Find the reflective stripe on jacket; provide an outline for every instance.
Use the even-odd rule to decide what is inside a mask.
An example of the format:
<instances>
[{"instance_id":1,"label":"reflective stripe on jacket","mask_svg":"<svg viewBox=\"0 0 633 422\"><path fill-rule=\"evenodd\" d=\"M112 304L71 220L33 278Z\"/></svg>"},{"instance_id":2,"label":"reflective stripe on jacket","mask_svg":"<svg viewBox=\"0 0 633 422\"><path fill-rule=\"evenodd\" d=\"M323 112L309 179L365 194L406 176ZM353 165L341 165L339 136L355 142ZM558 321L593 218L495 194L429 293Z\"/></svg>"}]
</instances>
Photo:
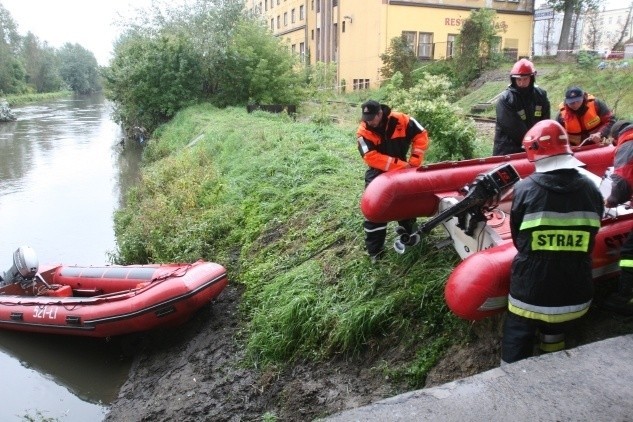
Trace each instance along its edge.
<instances>
[{"instance_id":1,"label":"reflective stripe on jacket","mask_svg":"<svg viewBox=\"0 0 633 422\"><path fill-rule=\"evenodd\" d=\"M513 241L518 252L513 261L508 306L509 311L523 317L553 323L564 322L578 318L588 310L593 296L593 287L591 257L596 235L600 227L604 208L602 196L593 182L574 169L563 169L545 173L535 173L515 185L510 221Z\"/></svg>"}]
</instances>

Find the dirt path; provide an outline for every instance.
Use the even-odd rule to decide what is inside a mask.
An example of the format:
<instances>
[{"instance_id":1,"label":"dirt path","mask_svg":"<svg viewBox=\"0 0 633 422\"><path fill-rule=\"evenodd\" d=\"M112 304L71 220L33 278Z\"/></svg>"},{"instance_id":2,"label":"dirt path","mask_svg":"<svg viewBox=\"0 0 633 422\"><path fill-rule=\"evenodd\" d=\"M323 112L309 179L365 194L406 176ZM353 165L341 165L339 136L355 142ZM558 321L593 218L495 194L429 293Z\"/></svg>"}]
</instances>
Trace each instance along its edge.
<instances>
[{"instance_id":1,"label":"dirt path","mask_svg":"<svg viewBox=\"0 0 633 422\"><path fill-rule=\"evenodd\" d=\"M136 350L136 358L128 380L121 389L118 399L113 403L106 421L246 421L261 420L267 413L276 417L278 421L305 421L369 403L405 391L405 386L387 380L378 368L384 365L395 365L410 358L406 351L385 349L379 353L368 354L355 361L335 360L321 364L300 363L280 372L272 371L261 373L240 363L245 354L235 341L242 324L237 310L241 292L234 286L229 286L212 305L206 308L191 321L178 329L158 331L137 339L130 346ZM437 385L485 371L498 366L500 353L500 316L472 324L473 340L466 344L452 347L427 377L427 386ZM593 308L582 327L579 345L623 334L633 333L633 318L622 318Z\"/></svg>"}]
</instances>

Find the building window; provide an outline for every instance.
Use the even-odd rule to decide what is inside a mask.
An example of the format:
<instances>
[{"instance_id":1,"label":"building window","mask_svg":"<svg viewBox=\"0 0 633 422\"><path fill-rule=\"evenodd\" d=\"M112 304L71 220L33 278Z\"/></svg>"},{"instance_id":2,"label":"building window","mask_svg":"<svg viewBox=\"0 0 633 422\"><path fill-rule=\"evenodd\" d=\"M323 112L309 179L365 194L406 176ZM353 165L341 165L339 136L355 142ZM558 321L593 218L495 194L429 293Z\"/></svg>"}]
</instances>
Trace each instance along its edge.
<instances>
[{"instance_id":1,"label":"building window","mask_svg":"<svg viewBox=\"0 0 633 422\"><path fill-rule=\"evenodd\" d=\"M277 29L280 29L281 25L280 27L281 19L279 15L277 17Z\"/></svg>"},{"instance_id":2,"label":"building window","mask_svg":"<svg viewBox=\"0 0 633 422\"><path fill-rule=\"evenodd\" d=\"M296 44L292 44L291 47L291 51L293 54L296 53Z\"/></svg>"},{"instance_id":3,"label":"building window","mask_svg":"<svg viewBox=\"0 0 633 422\"><path fill-rule=\"evenodd\" d=\"M420 32L418 35L418 49L417 54L418 58L423 59L431 59L433 56L433 33L426 33Z\"/></svg>"},{"instance_id":4,"label":"building window","mask_svg":"<svg viewBox=\"0 0 633 422\"><path fill-rule=\"evenodd\" d=\"M358 90L369 89L370 87L370 79L353 79L353 90Z\"/></svg>"},{"instance_id":5,"label":"building window","mask_svg":"<svg viewBox=\"0 0 633 422\"><path fill-rule=\"evenodd\" d=\"M288 26L288 13L286 12L285 11L283 16L284 18L284 27Z\"/></svg>"},{"instance_id":6,"label":"building window","mask_svg":"<svg viewBox=\"0 0 633 422\"><path fill-rule=\"evenodd\" d=\"M302 62L305 62L305 43L303 42L302 41L299 45L299 52L301 59Z\"/></svg>"},{"instance_id":7,"label":"building window","mask_svg":"<svg viewBox=\"0 0 633 422\"><path fill-rule=\"evenodd\" d=\"M271 31L274 31L274 19L273 17L270 21L270 27Z\"/></svg>"},{"instance_id":8,"label":"building window","mask_svg":"<svg viewBox=\"0 0 633 422\"><path fill-rule=\"evenodd\" d=\"M332 0L332 6L334 7L338 6L338 0Z\"/></svg>"},{"instance_id":9,"label":"building window","mask_svg":"<svg viewBox=\"0 0 633 422\"><path fill-rule=\"evenodd\" d=\"M504 44L503 53L504 57L505 57L513 61L518 59L518 48L519 40L517 39L512 39L506 38Z\"/></svg>"},{"instance_id":10,"label":"building window","mask_svg":"<svg viewBox=\"0 0 633 422\"><path fill-rule=\"evenodd\" d=\"M311 32L311 40L314 40L314 29L312 29Z\"/></svg>"},{"instance_id":11,"label":"building window","mask_svg":"<svg viewBox=\"0 0 633 422\"><path fill-rule=\"evenodd\" d=\"M280 0L277 0L276 4L277 2L277 5L280 5Z\"/></svg>"},{"instance_id":12,"label":"building window","mask_svg":"<svg viewBox=\"0 0 633 422\"><path fill-rule=\"evenodd\" d=\"M407 44L411 50L411 51L415 52L416 42L416 37L417 33L413 31L404 31L403 30L402 35L405 39Z\"/></svg>"},{"instance_id":13,"label":"building window","mask_svg":"<svg viewBox=\"0 0 633 422\"><path fill-rule=\"evenodd\" d=\"M296 15L294 7L291 11L291 23L293 23L294 24L296 20Z\"/></svg>"},{"instance_id":14,"label":"building window","mask_svg":"<svg viewBox=\"0 0 633 422\"><path fill-rule=\"evenodd\" d=\"M311 10L314 10L314 0L312 0L311 3Z\"/></svg>"},{"instance_id":15,"label":"building window","mask_svg":"<svg viewBox=\"0 0 633 422\"><path fill-rule=\"evenodd\" d=\"M299 18L301 21L304 20L304 5L300 5L299 12Z\"/></svg>"},{"instance_id":16,"label":"building window","mask_svg":"<svg viewBox=\"0 0 633 422\"><path fill-rule=\"evenodd\" d=\"M344 34L346 27L346 22L347 21L343 20L342 25L342 31Z\"/></svg>"},{"instance_id":17,"label":"building window","mask_svg":"<svg viewBox=\"0 0 633 422\"><path fill-rule=\"evenodd\" d=\"M446 58L450 58L454 57L455 53L455 44L457 36L456 34L448 34L447 39L446 54Z\"/></svg>"}]
</instances>

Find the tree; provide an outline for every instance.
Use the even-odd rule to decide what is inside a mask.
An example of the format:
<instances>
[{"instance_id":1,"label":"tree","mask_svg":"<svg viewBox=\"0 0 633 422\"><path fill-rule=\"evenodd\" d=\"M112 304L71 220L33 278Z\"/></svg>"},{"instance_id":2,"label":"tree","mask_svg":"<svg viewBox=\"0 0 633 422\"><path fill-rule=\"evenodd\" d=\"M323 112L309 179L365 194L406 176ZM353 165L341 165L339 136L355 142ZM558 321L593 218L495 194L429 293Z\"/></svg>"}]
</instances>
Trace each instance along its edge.
<instances>
[{"instance_id":1,"label":"tree","mask_svg":"<svg viewBox=\"0 0 633 422\"><path fill-rule=\"evenodd\" d=\"M403 79L402 84L405 89L410 88L413 83L411 75L417 61L417 57L408 42L404 35L399 37L395 37L391 39L390 45L386 52L380 56L383 63L380 73L383 79L389 79L397 72L401 72Z\"/></svg>"},{"instance_id":2,"label":"tree","mask_svg":"<svg viewBox=\"0 0 633 422\"><path fill-rule=\"evenodd\" d=\"M38 38L29 31L26 36L22 39L20 55L26 71L26 81L32 89L39 93L46 92L52 92L60 90L63 86L64 82L60 76L56 50L44 43L42 44Z\"/></svg>"},{"instance_id":3,"label":"tree","mask_svg":"<svg viewBox=\"0 0 633 422\"><path fill-rule=\"evenodd\" d=\"M456 41L457 43L456 56L453 62L456 76L462 83L466 83L476 78L488 67L495 63L501 57L498 51L499 43L499 39L494 20L496 16L496 12L491 9L480 9L472 12L469 18L465 20Z\"/></svg>"},{"instance_id":4,"label":"tree","mask_svg":"<svg viewBox=\"0 0 633 422\"><path fill-rule=\"evenodd\" d=\"M611 50L620 51L624 50L624 46L623 44L624 40L628 33L628 29L630 25L632 17L633 7L633 1L628 9L627 16L625 22L620 22L617 34L615 39L613 42Z\"/></svg>"},{"instance_id":5,"label":"tree","mask_svg":"<svg viewBox=\"0 0 633 422\"><path fill-rule=\"evenodd\" d=\"M130 63L135 57L145 63L147 53L145 46L157 43L159 39L169 39L180 44L183 53L187 52L191 68L202 80L194 80L198 83L197 91L193 89L194 84L187 84L188 89L180 91L181 106L205 97L220 106L244 104L250 101L262 103L271 102L287 103L296 101L299 88L298 63L286 45L271 34L264 22L244 15L243 0L197 0L193 4L172 8L163 8L159 2L154 2L152 8L133 20L123 24L128 29L115 51L113 71L108 74L108 85L115 101L126 101L137 100L125 92L128 88L135 92L133 87L126 86L128 75L134 75L142 86L152 77L152 71L143 78L143 73L138 71L143 65ZM134 109L139 103L134 101L130 104L119 104L122 115L143 120L148 116L140 116ZM168 118L173 109L169 108L170 113L155 113L148 123L155 125L154 117ZM146 97L141 103L153 101ZM152 92L144 92L145 97ZM159 108L151 108L156 112Z\"/></svg>"},{"instance_id":6,"label":"tree","mask_svg":"<svg viewBox=\"0 0 633 422\"><path fill-rule=\"evenodd\" d=\"M157 36L150 36L133 32L129 32L120 38L115 45L114 56L109 69L104 72L106 83L106 96L115 102L115 119L127 129L140 126L151 132L160 124L171 118L181 109L198 101L202 93L201 87L203 78L200 55L186 38L172 34Z\"/></svg>"},{"instance_id":7,"label":"tree","mask_svg":"<svg viewBox=\"0 0 633 422\"><path fill-rule=\"evenodd\" d=\"M101 90L101 86L98 63L93 53L87 50L79 44L66 43L58 52L60 67L60 76L73 92L84 94L92 93Z\"/></svg>"},{"instance_id":8,"label":"tree","mask_svg":"<svg viewBox=\"0 0 633 422\"><path fill-rule=\"evenodd\" d=\"M17 25L13 19L10 13L0 3L0 45L7 46L12 53L16 52L19 45L20 40L20 36L17 30Z\"/></svg>"},{"instance_id":9,"label":"tree","mask_svg":"<svg viewBox=\"0 0 633 422\"><path fill-rule=\"evenodd\" d=\"M8 11L0 3L0 93L9 94L19 94L26 91L25 74L24 68L18 59L16 53L19 45L20 37L17 31L17 26L15 22Z\"/></svg>"},{"instance_id":10,"label":"tree","mask_svg":"<svg viewBox=\"0 0 633 422\"><path fill-rule=\"evenodd\" d=\"M567 59L570 55L571 51L574 46L576 26L574 23L574 16L578 17L585 14L589 10L598 8L600 0L548 0L547 4L554 9L555 12L564 12L563 20L561 30L558 46L557 57L563 59ZM572 33L572 28L574 29Z\"/></svg>"},{"instance_id":11,"label":"tree","mask_svg":"<svg viewBox=\"0 0 633 422\"><path fill-rule=\"evenodd\" d=\"M585 42L590 49L596 51L600 45L602 38L602 26L600 20L598 11L594 9L595 10L589 10L585 18Z\"/></svg>"},{"instance_id":12,"label":"tree","mask_svg":"<svg viewBox=\"0 0 633 422\"><path fill-rule=\"evenodd\" d=\"M243 104L247 102L262 103L294 103L298 100L300 91L300 75L295 69L297 65L296 57L291 54L288 47L278 38L271 36L267 27L257 21L245 19L238 24L222 60L215 64L216 68L213 77L216 88L213 97L217 104L221 106Z\"/></svg>"}]
</instances>

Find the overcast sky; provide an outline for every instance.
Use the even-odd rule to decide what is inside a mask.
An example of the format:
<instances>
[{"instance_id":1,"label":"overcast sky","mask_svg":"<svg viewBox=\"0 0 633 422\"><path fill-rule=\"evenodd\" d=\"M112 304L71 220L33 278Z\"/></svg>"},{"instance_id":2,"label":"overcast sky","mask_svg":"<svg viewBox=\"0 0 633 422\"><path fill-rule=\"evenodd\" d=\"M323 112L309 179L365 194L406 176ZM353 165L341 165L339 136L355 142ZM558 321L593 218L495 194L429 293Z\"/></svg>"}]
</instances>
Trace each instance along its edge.
<instances>
[{"instance_id":1,"label":"overcast sky","mask_svg":"<svg viewBox=\"0 0 633 422\"><path fill-rule=\"evenodd\" d=\"M29 31L36 35L42 42L46 41L52 46L58 48L67 42L79 44L94 54L100 65L107 65L111 56L112 45L118 36L119 30L114 24L118 13L124 16L134 16L134 10L145 8L151 4L151 0L0 0L1 4L7 9L17 24L19 32L24 35ZM629 4L631 0L606 0L608 7L624 7ZM536 7L546 4L546 0L536 0ZM172 0L168 3L176 3L180 0Z\"/></svg>"},{"instance_id":2,"label":"overcast sky","mask_svg":"<svg viewBox=\"0 0 633 422\"><path fill-rule=\"evenodd\" d=\"M8 11L17 24L20 34L24 35L29 31L36 35L42 42L46 41L52 46L58 48L67 42L80 44L89 51L93 52L100 65L107 65L110 58L112 45L118 35L118 28L113 25L119 11L124 16L133 16L133 11L151 4L151 0L4 0L0 0L0 4Z\"/></svg>"}]
</instances>

